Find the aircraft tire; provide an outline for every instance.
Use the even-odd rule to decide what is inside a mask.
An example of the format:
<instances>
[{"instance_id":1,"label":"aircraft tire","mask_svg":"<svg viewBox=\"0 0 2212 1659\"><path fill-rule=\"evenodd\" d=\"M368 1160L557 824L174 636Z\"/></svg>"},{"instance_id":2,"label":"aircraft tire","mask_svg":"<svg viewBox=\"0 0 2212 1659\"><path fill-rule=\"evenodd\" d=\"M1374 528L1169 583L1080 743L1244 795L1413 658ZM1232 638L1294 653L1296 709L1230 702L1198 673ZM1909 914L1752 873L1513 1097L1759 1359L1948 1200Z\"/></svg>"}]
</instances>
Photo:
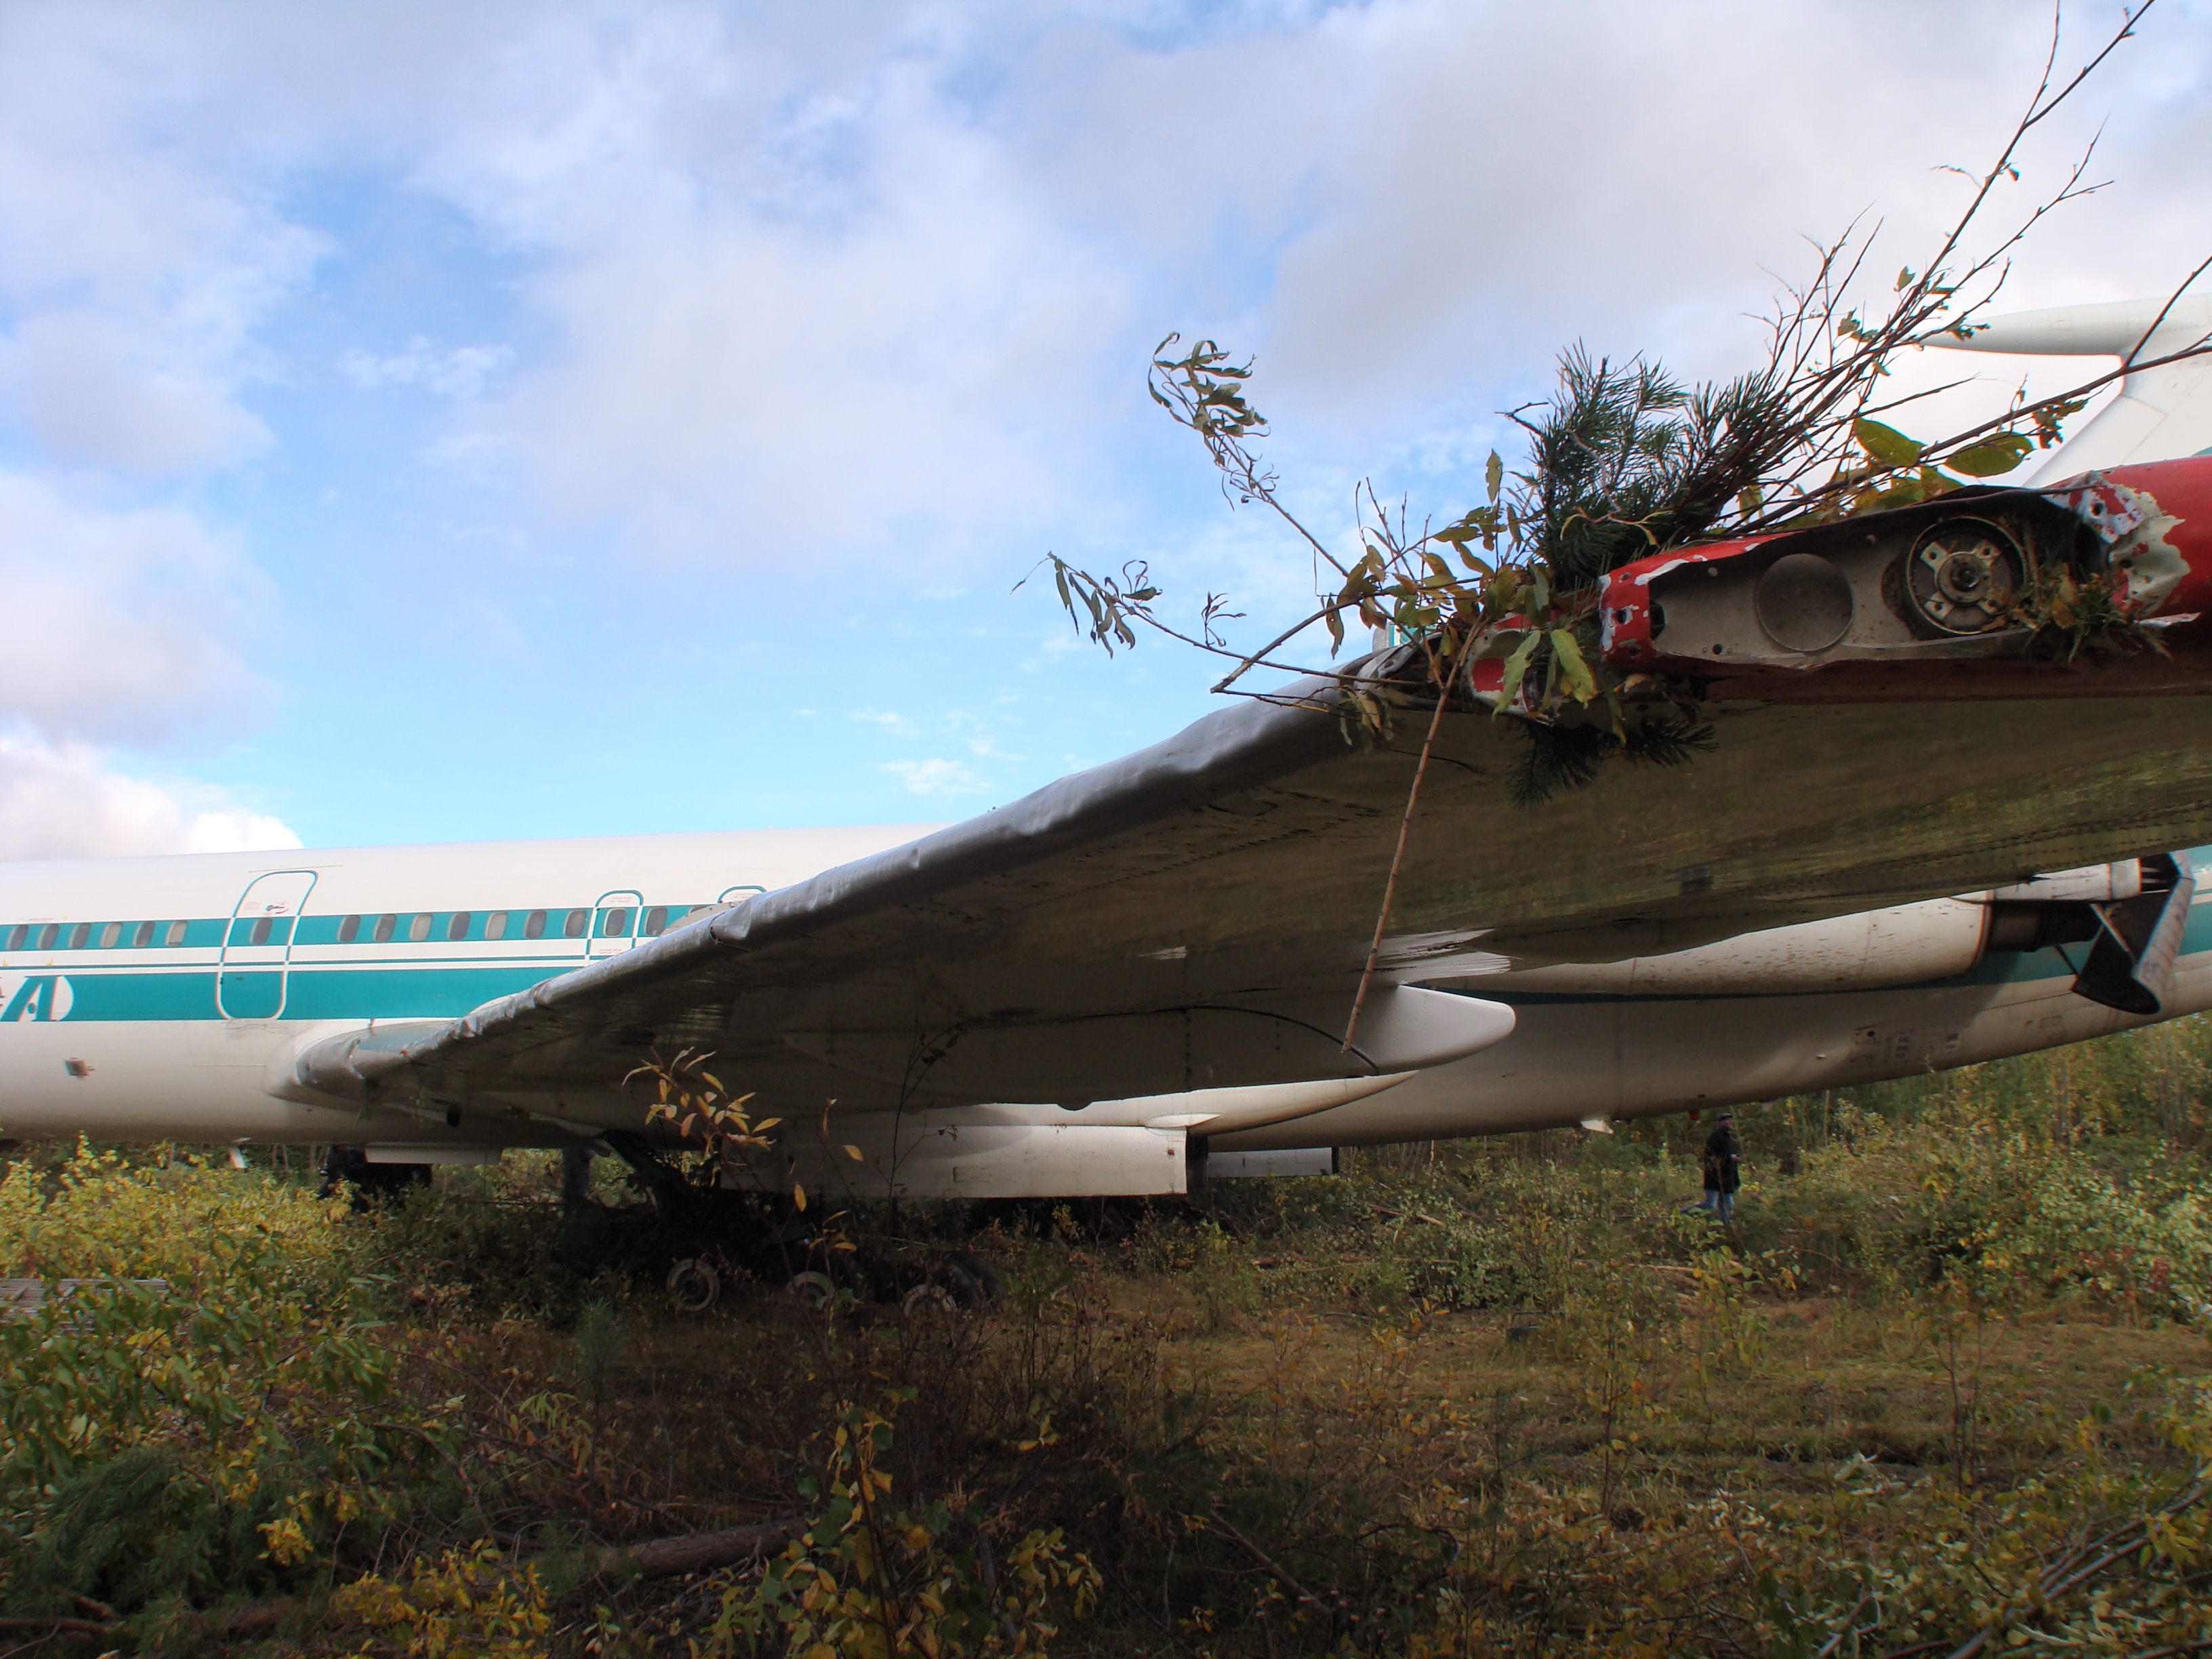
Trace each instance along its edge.
<instances>
[{"instance_id":1,"label":"aircraft tire","mask_svg":"<svg viewBox=\"0 0 2212 1659\"><path fill-rule=\"evenodd\" d=\"M678 1261L667 1274L665 1285L678 1310L689 1314L703 1314L715 1304L720 1291L720 1275L712 1264L701 1256Z\"/></svg>"},{"instance_id":2,"label":"aircraft tire","mask_svg":"<svg viewBox=\"0 0 2212 1659\"><path fill-rule=\"evenodd\" d=\"M981 1311L995 1311L1004 1304L1006 1297L1003 1283L989 1264L972 1253L960 1252L949 1258L947 1264L960 1270L974 1286L973 1299L963 1303L964 1306Z\"/></svg>"}]
</instances>

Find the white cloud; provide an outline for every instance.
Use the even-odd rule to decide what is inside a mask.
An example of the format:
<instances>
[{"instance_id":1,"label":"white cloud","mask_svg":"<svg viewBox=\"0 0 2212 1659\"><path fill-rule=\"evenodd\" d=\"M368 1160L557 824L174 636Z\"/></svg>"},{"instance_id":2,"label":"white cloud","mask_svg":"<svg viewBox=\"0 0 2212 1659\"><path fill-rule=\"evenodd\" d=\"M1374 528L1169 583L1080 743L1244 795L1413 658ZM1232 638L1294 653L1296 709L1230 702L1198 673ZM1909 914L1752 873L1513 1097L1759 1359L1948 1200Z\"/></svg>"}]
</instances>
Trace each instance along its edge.
<instances>
[{"instance_id":1,"label":"white cloud","mask_svg":"<svg viewBox=\"0 0 2212 1659\"><path fill-rule=\"evenodd\" d=\"M912 738L919 735L917 727L908 716L896 712L869 709L856 709L850 712L850 718L855 721L879 726L894 735L904 738Z\"/></svg>"},{"instance_id":2,"label":"white cloud","mask_svg":"<svg viewBox=\"0 0 2212 1659\"><path fill-rule=\"evenodd\" d=\"M551 568L615 548L777 579L809 617L884 617L915 592L944 599L1051 546L1097 563L1154 549L1179 594L1218 585L1262 618L1304 584L1304 562L1264 519L1213 513L1196 455L1146 409L1137 381L1146 347L1174 325L1257 351L1284 471L1322 535L1341 532L1352 477L1376 467L1413 490L1480 464L1499 404L1543 392L1559 344L1657 350L1693 374L1741 366L1767 264L1802 270L1797 243L1871 207L1908 246L1957 188L1930 163L1978 160L2027 88L2042 24L1999 0L1958 0L1942 27L1954 50L1897 52L1926 22L1911 0L1690 0L1669 8L1583 0L1516 9L1448 0L1020 7L996 0L856 0L846 6L404 1L349 12L244 0L201 14L118 6L0 9L0 591L27 617L0 666L0 711L49 745L149 742L264 700L242 665L258 578L207 522L203 501L343 503L420 487L374 469L430 460ZM2029 244L2018 304L2130 294L2195 257L2212 175L2212 29L2203 0L2163 4L2037 152L2024 196L2104 111L2113 190ZM891 714L885 732L965 758L891 763L917 793L973 792L1018 761L981 729ZM519 315L386 314L372 265L435 266L464 243L472 299ZM430 198L466 222L453 240L385 246L363 202ZM346 433L284 424L331 366L356 386L435 395L349 402ZM2081 11L2063 62L2111 20ZM1054 634L1024 665L1091 648ZM362 612L392 598L363 571ZM333 556L311 533L291 558Z\"/></svg>"},{"instance_id":3,"label":"white cloud","mask_svg":"<svg viewBox=\"0 0 2212 1659\"><path fill-rule=\"evenodd\" d=\"M152 781L117 771L99 750L78 744L51 744L27 735L0 735L0 860L131 855L298 847L301 840L279 819L240 806L216 791L187 782Z\"/></svg>"},{"instance_id":4,"label":"white cloud","mask_svg":"<svg viewBox=\"0 0 2212 1659\"><path fill-rule=\"evenodd\" d=\"M1008 751L1001 744L995 732L988 725L965 710L955 708L945 711L942 723L947 730L957 735L972 756L980 760L1018 763L1026 757Z\"/></svg>"},{"instance_id":5,"label":"white cloud","mask_svg":"<svg viewBox=\"0 0 2212 1659\"><path fill-rule=\"evenodd\" d=\"M1832 235L1862 211L1888 222L1887 247L1917 257L1928 230L1961 203L1961 182L1935 166L1986 162L2035 82L2047 17L1982 0L1948 8L1943 27L1970 50L1898 54L1891 44L1926 21L1911 0L1698 0L1664 8L1576 0L1545 7L1467 6L1452 0L1380 0L1291 25L1152 53L1103 50L1074 87L1032 88L1033 118L1061 133L1062 177L1122 246L1140 246L1194 273L1184 325L1261 351L1261 404L1333 444L1402 441L1455 404L1485 416L1500 391L1540 395L1553 350L1580 335L1601 351L1658 350L1701 373L1747 366L1757 337L1736 313L1763 304L1773 271L1804 271L1803 235ZM2137 130L2109 134L2103 161L2120 187L2040 232L2021 261L2021 304L2068 283L2129 284L2194 263L2212 151L2176 128L2206 130L2203 18L2179 10L2154 15L2077 100L2027 146L2028 180L1999 196L1996 219L2063 177L2060 164L2111 110ZM2073 12L2063 62L2078 61L2118 19Z\"/></svg>"},{"instance_id":6,"label":"white cloud","mask_svg":"<svg viewBox=\"0 0 2212 1659\"><path fill-rule=\"evenodd\" d=\"M258 713L268 694L240 662L234 641L260 598L262 579L239 552L181 507L116 509L73 499L48 483L0 471L0 589L8 594L11 625L7 650L0 654L0 718L23 720L50 738L155 740L201 722L240 720Z\"/></svg>"},{"instance_id":7,"label":"white cloud","mask_svg":"<svg viewBox=\"0 0 2212 1659\"><path fill-rule=\"evenodd\" d=\"M358 348L347 350L339 359L340 370L356 385L368 390L392 386L421 386L441 396L462 399L480 395L487 381L507 372L515 360L513 348L505 344L442 348L420 335L411 337L400 353L380 356Z\"/></svg>"},{"instance_id":8,"label":"white cloud","mask_svg":"<svg viewBox=\"0 0 2212 1659\"><path fill-rule=\"evenodd\" d=\"M204 45L188 29L162 43L138 19L35 20L15 12L0 21L0 413L21 426L49 459L144 477L235 463L267 443L267 429L240 401L243 385L268 368L252 337L283 300L297 291L326 245L320 234L288 221L271 205L263 167L240 163L236 99L225 114L191 109L193 76L149 71L156 55L179 67Z\"/></svg>"},{"instance_id":9,"label":"white cloud","mask_svg":"<svg viewBox=\"0 0 2212 1659\"><path fill-rule=\"evenodd\" d=\"M920 760L907 759L880 763L878 769L899 779L908 791L920 795L977 794L989 787L985 780L963 763L949 758L937 757Z\"/></svg>"},{"instance_id":10,"label":"white cloud","mask_svg":"<svg viewBox=\"0 0 2212 1659\"><path fill-rule=\"evenodd\" d=\"M1993 0L1967 0L1948 21L1973 52L1897 55L1887 43L1919 26L1909 0L1638 8L1594 0L1516 11L1441 0L1380 0L1364 6L1247 9L1230 18L1143 8L1139 36L1110 9L1040 18L1016 9L878 6L812 27L799 15L667 6L623 21L555 13L497 56L471 116L430 145L417 175L539 258L527 291L561 344L520 364L511 395L472 428L566 528L607 526L630 550L793 574L890 558L914 581L1057 526L1111 540L1122 506L1112 470L1145 345L1172 324L1261 349L1263 398L1294 441L1425 472L1458 471L1488 447L1464 428L1509 395L1541 394L1555 348L1582 334L1601 350L1657 349L1695 373L1735 368L1756 343L1741 316L1768 292L1759 265L1802 270L1801 233L1830 234L1872 203L1905 246L1957 198L1932 162L1979 159L2011 118L2040 54L2040 24ZM2096 207L2046 237L2037 283L2129 282L2194 240L2206 163L2114 135L2132 198L2127 272L2113 273ZM2175 119L2203 125L2175 60L2202 57L2203 30L2176 14L2180 51L2139 41L2036 155L2031 186L2098 116L2158 82Z\"/></svg>"},{"instance_id":11,"label":"white cloud","mask_svg":"<svg viewBox=\"0 0 2212 1659\"><path fill-rule=\"evenodd\" d=\"M237 461L264 447L270 435L261 422L234 404L231 387L214 367L157 338L140 337L112 318L60 310L31 315L0 348L0 395L46 453L69 463L94 465L131 473L169 474Z\"/></svg>"},{"instance_id":12,"label":"white cloud","mask_svg":"<svg viewBox=\"0 0 2212 1659\"><path fill-rule=\"evenodd\" d=\"M786 565L802 548L809 567L901 551L926 569L958 562L960 548L1041 526L1081 500L1096 471L1079 437L1099 380L1093 354L1123 306L1111 269L1085 264L1048 222L1012 202L989 147L935 127L915 113L881 136L896 157L882 214L834 231L721 211L673 224L611 223L597 243L560 260L539 292L568 344L557 359L519 377L512 399L490 418L523 438L546 504L571 524L611 524L624 544L650 555L704 556L729 568Z\"/></svg>"},{"instance_id":13,"label":"white cloud","mask_svg":"<svg viewBox=\"0 0 2212 1659\"><path fill-rule=\"evenodd\" d=\"M1954 193L1931 162L1977 159L2014 112L2040 48L2040 22L1996 0L1961 0L1945 24L1971 51L1897 54L1923 19L1911 0L1699 0L1662 9L1584 0L1520 10L1429 0L1338 6L1030 8L894 0L838 9L488 3L460 9L403 3L348 16L249 4L190 21L155 12L17 12L0 25L0 293L21 317L0 380L52 452L143 470L232 459L264 439L236 401L257 325L335 243L279 212L283 184L319 169L380 168L453 204L526 263L520 287L548 331L544 347L435 344L344 355L355 380L471 399L512 373L507 392L429 447L572 534L610 526L627 548L795 574L894 554L908 580L1056 526L1112 539L1129 484L1115 422L1141 413L1133 376L1154 334L1179 323L1263 349L1263 392L1291 434L1364 465L1401 448L1423 470L1453 469L1469 444L1435 441L1510 392L1541 392L1552 350L1579 333L1603 349L1661 349L1700 371L1733 363L1749 339L1735 313L1765 294L1759 263L1797 269L1799 233L1828 233L1864 207L1917 226ZM2151 17L2038 157L2046 162L2108 108L2120 191L2031 251L2029 289L2124 287L2197 236L2212 131L2203 17L2185 6ZM2108 20L2081 14L2069 52Z\"/></svg>"}]
</instances>

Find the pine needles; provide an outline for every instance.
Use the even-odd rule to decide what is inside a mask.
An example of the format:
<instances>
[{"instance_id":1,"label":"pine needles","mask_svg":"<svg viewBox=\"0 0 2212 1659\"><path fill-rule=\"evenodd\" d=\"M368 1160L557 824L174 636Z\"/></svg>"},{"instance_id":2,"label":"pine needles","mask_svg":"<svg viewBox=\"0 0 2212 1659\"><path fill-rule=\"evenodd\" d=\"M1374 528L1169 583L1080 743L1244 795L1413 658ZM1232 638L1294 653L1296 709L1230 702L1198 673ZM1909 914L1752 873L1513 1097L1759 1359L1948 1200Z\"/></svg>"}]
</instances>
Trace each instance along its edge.
<instances>
[{"instance_id":1,"label":"pine needles","mask_svg":"<svg viewBox=\"0 0 2212 1659\"><path fill-rule=\"evenodd\" d=\"M1625 727L1625 736L1597 725L1525 724L1525 747L1507 776L1508 794L1516 806L1531 809L1563 793L1594 783L1606 761L1615 757L1659 766L1678 766L1712 746L1716 737L1712 728L1678 716L1661 715Z\"/></svg>"}]
</instances>

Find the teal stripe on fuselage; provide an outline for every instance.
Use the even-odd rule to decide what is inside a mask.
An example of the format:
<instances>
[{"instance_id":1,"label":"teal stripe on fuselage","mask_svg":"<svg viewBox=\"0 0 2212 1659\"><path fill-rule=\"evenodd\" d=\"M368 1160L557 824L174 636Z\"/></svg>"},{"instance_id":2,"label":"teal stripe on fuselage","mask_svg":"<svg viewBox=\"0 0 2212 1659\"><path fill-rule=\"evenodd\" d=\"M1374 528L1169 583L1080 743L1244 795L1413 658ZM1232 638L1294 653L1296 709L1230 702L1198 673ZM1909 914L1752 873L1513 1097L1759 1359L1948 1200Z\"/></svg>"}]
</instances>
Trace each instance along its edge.
<instances>
[{"instance_id":1,"label":"teal stripe on fuselage","mask_svg":"<svg viewBox=\"0 0 2212 1659\"><path fill-rule=\"evenodd\" d=\"M316 1019L458 1017L495 999L520 992L580 965L573 962L553 967L536 965L417 967L386 969L295 969L290 973L283 1013L285 1019Z\"/></svg>"},{"instance_id":2,"label":"teal stripe on fuselage","mask_svg":"<svg viewBox=\"0 0 2212 1659\"><path fill-rule=\"evenodd\" d=\"M68 973L65 976L72 996L66 1018L70 1021L182 1021L218 1018L214 1000L216 976L213 971L185 971L135 973L123 971Z\"/></svg>"},{"instance_id":3,"label":"teal stripe on fuselage","mask_svg":"<svg viewBox=\"0 0 2212 1659\"><path fill-rule=\"evenodd\" d=\"M285 978L282 1018L289 1020L366 1019L458 1017L489 1001L523 990L580 965L574 962L560 964L407 966L378 969L291 969ZM211 969L137 973L119 970L68 973L68 1021L161 1022L218 1019L216 972ZM226 1002L236 1012L250 1011L250 1017L268 1018L276 1014L277 971L271 969L232 969L223 975Z\"/></svg>"}]
</instances>

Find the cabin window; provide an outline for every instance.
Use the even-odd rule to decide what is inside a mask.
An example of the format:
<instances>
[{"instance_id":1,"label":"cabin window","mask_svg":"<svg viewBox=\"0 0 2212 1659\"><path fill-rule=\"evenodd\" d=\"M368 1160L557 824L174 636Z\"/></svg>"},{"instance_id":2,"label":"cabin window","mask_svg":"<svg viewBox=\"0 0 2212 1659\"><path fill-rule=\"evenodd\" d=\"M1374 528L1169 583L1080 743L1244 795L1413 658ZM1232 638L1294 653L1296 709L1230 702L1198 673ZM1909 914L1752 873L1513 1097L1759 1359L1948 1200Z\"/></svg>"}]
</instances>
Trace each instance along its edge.
<instances>
[{"instance_id":1,"label":"cabin window","mask_svg":"<svg viewBox=\"0 0 2212 1659\"><path fill-rule=\"evenodd\" d=\"M246 943L252 945L263 945L270 942L273 925L270 918L264 916L253 920L248 931Z\"/></svg>"},{"instance_id":2,"label":"cabin window","mask_svg":"<svg viewBox=\"0 0 2212 1659\"><path fill-rule=\"evenodd\" d=\"M70 933L68 949L81 950L88 946L91 932L91 923L78 923L72 927Z\"/></svg>"},{"instance_id":3,"label":"cabin window","mask_svg":"<svg viewBox=\"0 0 2212 1659\"><path fill-rule=\"evenodd\" d=\"M372 929L373 942L383 944L391 940L396 929L398 919L395 914L386 913L378 917Z\"/></svg>"},{"instance_id":4,"label":"cabin window","mask_svg":"<svg viewBox=\"0 0 2212 1659\"><path fill-rule=\"evenodd\" d=\"M354 942L358 939L362 918L357 915L343 916L339 924L337 936L338 943L346 944Z\"/></svg>"},{"instance_id":5,"label":"cabin window","mask_svg":"<svg viewBox=\"0 0 2212 1659\"><path fill-rule=\"evenodd\" d=\"M150 921L139 922L133 931L131 942L133 948L143 948L154 945L156 931L156 924Z\"/></svg>"},{"instance_id":6,"label":"cabin window","mask_svg":"<svg viewBox=\"0 0 2212 1659\"><path fill-rule=\"evenodd\" d=\"M453 914L449 920L446 932L446 938L450 941L463 940L468 936L472 918L472 913L464 911Z\"/></svg>"},{"instance_id":7,"label":"cabin window","mask_svg":"<svg viewBox=\"0 0 2212 1659\"><path fill-rule=\"evenodd\" d=\"M60 932L59 924L48 923L40 929L38 936L37 947L41 950L52 949L56 945Z\"/></svg>"},{"instance_id":8,"label":"cabin window","mask_svg":"<svg viewBox=\"0 0 2212 1659\"><path fill-rule=\"evenodd\" d=\"M601 936L605 938L619 938L628 936L633 911L628 907L611 908L603 913Z\"/></svg>"},{"instance_id":9,"label":"cabin window","mask_svg":"<svg viewBox=\"0 0 2212 1659\"><path fill-rule=\"evenodd\" d=\"M433 917L431 913L418 913L411 918L407 935L411 942L420 942L428 939L432 929Z\"/></svg>"},{"instance_id":10,"label":"cabin window","mask_svg":"<svg viewBox=\"0 0 2212 1659\"><path fill-rule=\"evenodd\" d=\"M508 918L507 913L502 911L488 914L483 937L487 940L497 940L505 937Z\"/></svg>"},{"instance_id":11,"label":"cabin window","mask_svg":"<svg viewBox=\"0 0 2212 1659\"><path fill-rule=\"evenodd\" d=\"M586 932L590 914L587 909L577 908L568 913L563 922L563 932L566 938L575 939L583 937Z\"/></svg>"},{"instance_id":12,"label":"cabin window","mask_svg":"<svg viewBox=\"0 0 2212 1659\"><path fill-rule=\"evenodd\" d=\"M545 932L548 918L547 912L540 909L529 913L525 924L525 937L532 940L541 939Z\"/></svg>"},{"instance_id":13,"label":"cabin window","mask_svg":"<svg viewBox=\"0 0 2212 1659\"><path fill-rule=\"evenodd\" d=\"M110 922L102 927L100 937L100 948L114 948L119 942L122 933L122 924L118 922Z\"/></svg>"},{"instance_id":14,"label":"cabin window","mask_svg":"<svg viewBox=\"0 0 2212 1659\"><path fill-rule=\"evenodd\" d=\"M185 943L186 933L186 923L181 920L170 921L166 934L166 944L171 946L181 945Z\"/></svg>"},{"instance_id":15,"label":"cabin window","mask_svg":"<svg viewBox=\"0 0 2212 1659\"><path fill-rule=\"evenodd\" d=\"M7 936L5 949L10 951L20 951L27 945L30 932L29 925L17 924L10 928Z\"/></svg>"},{"instance_id":16,"label":"cabin window","mask_svg":"<svg viewBox=\"0 0 2212 1659\"><path fill-rule=\"evenodd\" d=\"M642 935L648 937L657 937L665 930L668 915L668 906L656 906L646 910L641 929Z\"/></svg>"}]
</instances>

